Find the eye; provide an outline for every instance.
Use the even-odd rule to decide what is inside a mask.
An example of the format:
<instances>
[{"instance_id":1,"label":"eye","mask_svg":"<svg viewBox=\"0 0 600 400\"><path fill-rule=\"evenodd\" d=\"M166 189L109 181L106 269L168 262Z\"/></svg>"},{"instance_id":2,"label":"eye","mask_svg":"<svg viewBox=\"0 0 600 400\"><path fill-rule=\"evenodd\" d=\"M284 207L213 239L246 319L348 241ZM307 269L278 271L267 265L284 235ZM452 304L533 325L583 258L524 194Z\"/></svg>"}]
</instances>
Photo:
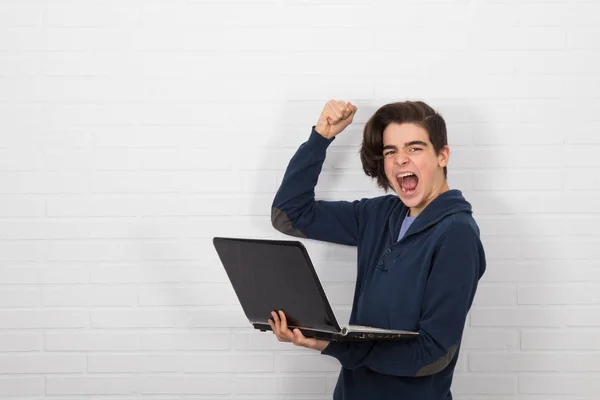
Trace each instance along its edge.
<instances>
[{"instance_id":1,"label":"eye","mask_svg":"<svg viewBox=\"0 0 600 400\"><path fill-rule=\"evenodd\" d=\"M421 148L417 147L413 147L409 149L410 152L414 152L422 150Z\"/></svg>"},{"instance_id":2,"label":"eye","mask_svg":"<svg viewBox=\"0 0 600 400\"><path fill-rule=\"evenodd\" d=\"M384 152L384 156L390 155L394 153L394 150L389 150Z\"/></svg>"}]
</instances>

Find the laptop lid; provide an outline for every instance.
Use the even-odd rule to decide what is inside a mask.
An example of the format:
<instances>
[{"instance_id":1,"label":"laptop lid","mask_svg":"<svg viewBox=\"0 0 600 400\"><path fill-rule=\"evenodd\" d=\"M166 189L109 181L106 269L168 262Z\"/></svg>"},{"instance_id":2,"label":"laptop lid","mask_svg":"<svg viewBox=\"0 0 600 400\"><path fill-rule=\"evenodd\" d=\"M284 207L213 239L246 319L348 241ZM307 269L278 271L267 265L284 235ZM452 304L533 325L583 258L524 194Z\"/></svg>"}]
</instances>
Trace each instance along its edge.
<instances>
[{"instance_id":1,"label":"laptop lid","mask_svg":"<svg viewBox=\"0 0 600 400\"><path fill-rule=\"evenodd\" d=\"M289 325L305 327L328 332L339 332L341 328L336 319L304 245L298 241L214 237L213 243L245 314L251 323L268 326L271 311L280 309L284 311Z\"/></svg>"}]
</instances>

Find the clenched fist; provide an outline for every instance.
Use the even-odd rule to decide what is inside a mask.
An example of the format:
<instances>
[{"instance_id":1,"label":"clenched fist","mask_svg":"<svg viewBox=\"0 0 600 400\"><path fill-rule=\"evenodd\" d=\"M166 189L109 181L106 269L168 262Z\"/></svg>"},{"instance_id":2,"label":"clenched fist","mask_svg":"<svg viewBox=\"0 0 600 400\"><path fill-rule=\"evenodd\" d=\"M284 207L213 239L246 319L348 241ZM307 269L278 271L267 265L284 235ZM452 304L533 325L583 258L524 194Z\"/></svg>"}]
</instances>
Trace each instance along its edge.
<instances>
[{"instance_id":1,"label":"clenched fist","mask_svg":"<svg viewBox=\"0 0 600 400\"><path fill-rule=\"evenodd\" d=\"M345 129L352 121L357 109L357 107L348 102L337 100L330 100L324 107L315 128L315 130L325 138L329 139L335 136Z\"/></svg>"}]
</instances>

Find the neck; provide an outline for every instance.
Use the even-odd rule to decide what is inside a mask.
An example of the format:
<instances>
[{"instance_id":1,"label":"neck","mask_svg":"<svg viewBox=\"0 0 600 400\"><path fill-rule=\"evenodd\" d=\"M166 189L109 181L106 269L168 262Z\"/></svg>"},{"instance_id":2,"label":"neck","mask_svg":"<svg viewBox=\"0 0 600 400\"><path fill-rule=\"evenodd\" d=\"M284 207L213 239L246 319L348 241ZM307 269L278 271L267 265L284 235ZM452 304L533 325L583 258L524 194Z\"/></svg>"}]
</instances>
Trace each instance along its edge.
<instances>
[{"instance_id":1,"label":"neck","mask_svg":"<svg viewBox=\"0 0 600 400\"><path fill-rule=\"evenodd\" d=\"M442 185L435 189L427 199L421 204L415 207L411 207L408 215L412 217L414 216L418 216L424 209L429 204L436 198L441 194L449 190L449 186L447 181L445 178Z\"/></svg>"}]
</instances>

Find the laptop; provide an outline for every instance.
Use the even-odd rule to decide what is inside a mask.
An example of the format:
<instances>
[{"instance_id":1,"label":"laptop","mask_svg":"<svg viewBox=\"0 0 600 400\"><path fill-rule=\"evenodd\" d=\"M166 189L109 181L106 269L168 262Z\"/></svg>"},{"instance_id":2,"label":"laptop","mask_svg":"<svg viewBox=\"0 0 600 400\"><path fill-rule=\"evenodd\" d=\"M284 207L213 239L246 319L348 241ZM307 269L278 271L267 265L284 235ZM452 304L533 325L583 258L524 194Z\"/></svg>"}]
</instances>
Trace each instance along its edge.
<instances>
[{"instance_id":1,"label":"laptop","mask_svg":"<svg viewBox=\"0 0 600 400\"><path fill-rule=\"evenodd\" d=\"M305 246L300 241L214 237L213 244L215 248L247 318L254 328L264 332L272 330L268 322L273 310L282 310L285 314L289 329L299 328L304 336L333 341L390 340L402 340L416 337L418 332L355 325L339 326Z\"/></svg>"}]
</instances>

